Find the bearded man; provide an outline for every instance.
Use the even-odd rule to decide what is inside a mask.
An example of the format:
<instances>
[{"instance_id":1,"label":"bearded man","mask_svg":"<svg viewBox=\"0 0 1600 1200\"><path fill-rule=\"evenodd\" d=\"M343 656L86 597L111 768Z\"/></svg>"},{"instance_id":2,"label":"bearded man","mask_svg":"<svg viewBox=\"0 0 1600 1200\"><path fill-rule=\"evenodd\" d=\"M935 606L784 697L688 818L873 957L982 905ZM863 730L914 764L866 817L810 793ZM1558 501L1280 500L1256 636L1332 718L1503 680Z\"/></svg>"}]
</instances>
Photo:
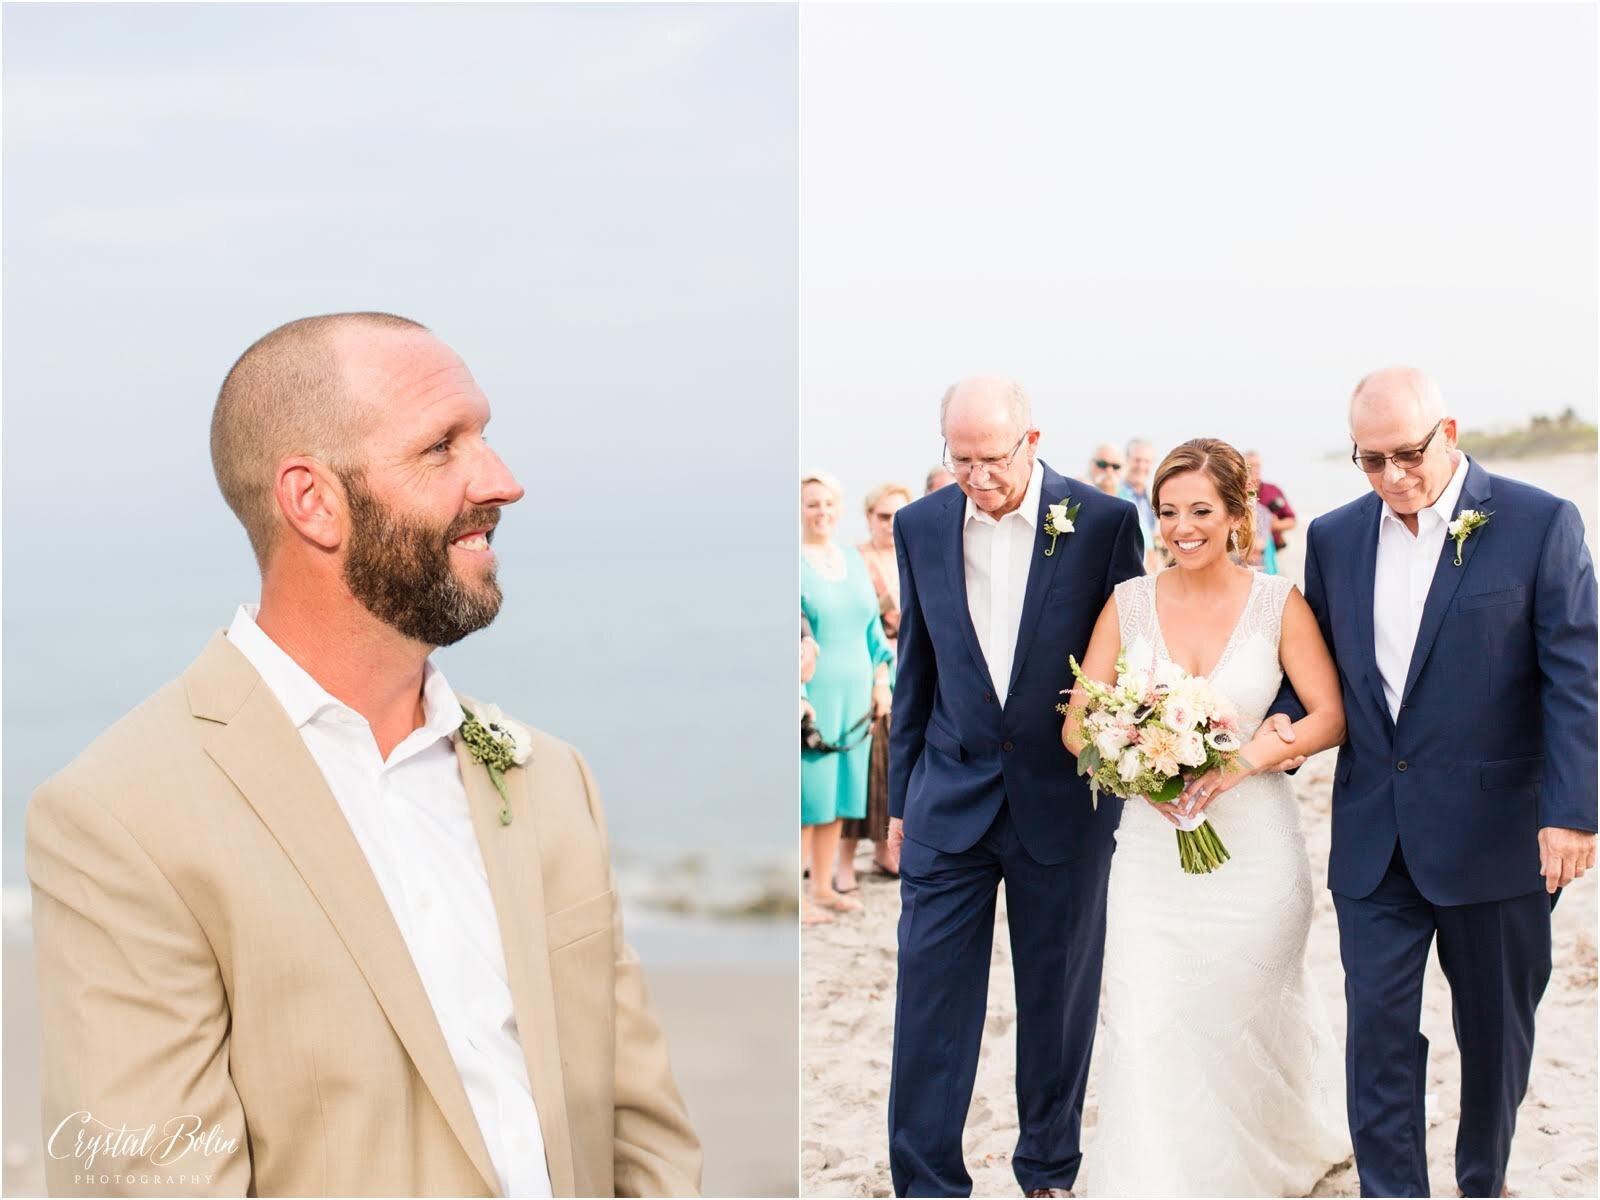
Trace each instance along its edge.
<instances>
[{"instance_id":1,"label":"bearded man","mask_svg":"<svg viewBox=\"0 0 1600 1200\"><path fill-rule=\"evenodd\" d=\"M420 324L388 314L353 313L295 320L255 342L226 376L212 416L212 458L222 493L246 529L261 570L260 606L243 604L185 673L121 720L31 798L26 837L41 1004L44 1125L52 1194L695 1195L701 1155L674 1083L637 960L623 941L599 796L584 760L570 747L453 691L428 656L492 622L502 602L491 543L503 509L524 491L484 438L490 405L461 359Z\"/></svg>"}]
</instances>

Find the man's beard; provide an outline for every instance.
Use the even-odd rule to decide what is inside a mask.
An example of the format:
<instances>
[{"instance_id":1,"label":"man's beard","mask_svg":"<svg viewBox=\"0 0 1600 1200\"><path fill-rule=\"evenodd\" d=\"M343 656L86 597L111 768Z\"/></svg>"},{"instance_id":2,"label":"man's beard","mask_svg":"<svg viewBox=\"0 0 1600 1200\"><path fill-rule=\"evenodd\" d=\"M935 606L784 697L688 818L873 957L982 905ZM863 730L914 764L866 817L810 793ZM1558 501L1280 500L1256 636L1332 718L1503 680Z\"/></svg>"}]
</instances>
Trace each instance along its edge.
<instances>
[{"instance_id":1,"label":"man's beard","mask_svg":"<svg viewBox=\"0 0 1600 1200\"><path fill-rule=\"evenodd\" d=\"M499 515L498 509L474 509L442 529L407 520L383 504L368 490L360 474L340 475L350 502L351 528L343 578L352 593L370 613L406 636L433 647L449 646L493 622L503 599L492 562L476 588L460 580L450 561L450 541L473 529L488 527L490 541Z\"/></svg>"}]
</instances>

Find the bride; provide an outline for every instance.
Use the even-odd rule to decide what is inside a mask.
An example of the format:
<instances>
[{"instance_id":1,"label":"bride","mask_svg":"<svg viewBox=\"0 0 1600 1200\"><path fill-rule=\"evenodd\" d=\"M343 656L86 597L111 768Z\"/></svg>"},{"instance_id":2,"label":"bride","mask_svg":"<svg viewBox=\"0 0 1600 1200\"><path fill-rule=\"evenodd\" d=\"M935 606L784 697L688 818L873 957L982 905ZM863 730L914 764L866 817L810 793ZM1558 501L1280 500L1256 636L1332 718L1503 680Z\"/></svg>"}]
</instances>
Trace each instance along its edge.
<instances>
[{"instance_id":1,"label":"bride","mask_svg":"<svg viewBox=\"0 0 1600 1200\"><path fill-rule=\"evenodd\" d=\"M1238 709L1245 770L1190 780L1175 806L1210 819L1232 858L1212 874L1186 875L1180 867L1170 805L1125 804L1109 879L1097 1131L1085 1154L1081 1195L1305 1196L1329 1168L1352 1153L1345 1120L1342 1057L1304 961L1313 900L1309 864L1290 780L1275 767L1339 743L1345 730L1337 675L1309 605L1288 581L1233 564L1228 551L1247 557L1253 533L1246 464L1235 448L1215 439L1195 439L1175 449L1158 468L1151 491L1163 538L1178 568L1120 583L1098 620L1082 665L1088 676L1111 682L1120 647L1144 647L1194 675L1205 675ZM1261 723L1286 674L1305 708L1293 750ZM1062 738L1074 754L1084 745L1076 721L1069 717ZM1080 684L1072 698L1074 710L1086 701Z\"/></svg>"}]
</instances>

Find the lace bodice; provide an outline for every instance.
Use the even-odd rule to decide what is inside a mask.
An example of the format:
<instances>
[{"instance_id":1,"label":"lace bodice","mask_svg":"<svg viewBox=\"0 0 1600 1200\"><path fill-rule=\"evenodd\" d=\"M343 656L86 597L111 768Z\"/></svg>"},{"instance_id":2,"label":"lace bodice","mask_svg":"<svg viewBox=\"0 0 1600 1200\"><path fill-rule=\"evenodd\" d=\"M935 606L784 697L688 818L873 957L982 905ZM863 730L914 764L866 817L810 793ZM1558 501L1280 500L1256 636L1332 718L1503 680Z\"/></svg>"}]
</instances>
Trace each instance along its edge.
<instances>
[{"instance_id":1,"label":"lace bodice","mask_svg":"<svg viewBox=\"0 0 1600 1200\"><path fill-rule=\"evenodd\" d=\"M1283 609L1293 584L1289 579L1255 572L1243 611L1208 679L1231 700L1240 714L1242 737L1248 742L1276 696L1282 681L1279 653ZM1156 574L1128 579L1115 588L1122 646L1133 649L1141 640L1153 650L1156 662L1171 659L1160 626L1155 605Z\"/></svg>"}]
</instances>

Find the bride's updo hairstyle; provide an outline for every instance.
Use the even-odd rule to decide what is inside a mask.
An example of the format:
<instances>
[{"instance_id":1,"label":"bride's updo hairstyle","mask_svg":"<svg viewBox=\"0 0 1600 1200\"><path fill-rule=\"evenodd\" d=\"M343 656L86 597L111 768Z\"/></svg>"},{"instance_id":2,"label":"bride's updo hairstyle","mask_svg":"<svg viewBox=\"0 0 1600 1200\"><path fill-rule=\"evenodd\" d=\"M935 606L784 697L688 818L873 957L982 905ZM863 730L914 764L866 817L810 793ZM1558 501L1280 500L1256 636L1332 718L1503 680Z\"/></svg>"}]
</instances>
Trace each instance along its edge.
<instances>
[{"instance_id":1,"label":"bride's updo hairstyle","mask_svg":"<svg viewBox=\"0 0 1600 1200\"><path fill-rule=\"evenodd\" d=\"M1215 487L1229 516L1242 522L1238 534L1238 553L1246 559L1254 542L1256 492L1250 487L1248 469L1242 455L1230 444L1214 438L1196 438L1181 444L1165 457L1156 471L1151 489L1152 506L1159 512L1161 488L1170 478L1190 472L1203 472Z\"/></svg>"}]
</instances>

